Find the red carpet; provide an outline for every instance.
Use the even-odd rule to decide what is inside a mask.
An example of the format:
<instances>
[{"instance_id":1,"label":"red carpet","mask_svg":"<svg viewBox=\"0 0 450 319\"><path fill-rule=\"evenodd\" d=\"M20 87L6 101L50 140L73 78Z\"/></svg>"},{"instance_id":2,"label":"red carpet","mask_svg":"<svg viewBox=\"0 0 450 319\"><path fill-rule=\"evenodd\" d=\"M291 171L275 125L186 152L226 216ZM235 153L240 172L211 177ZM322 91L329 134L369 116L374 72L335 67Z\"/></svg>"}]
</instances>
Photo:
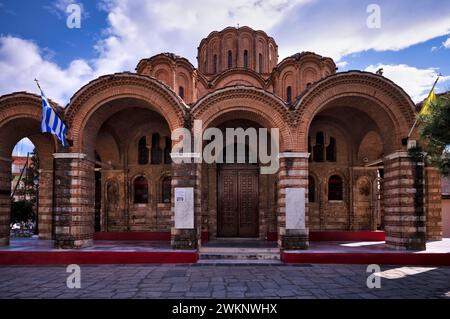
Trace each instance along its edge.
<instances>
[{"instance_id":1,"label":"red carpet","mask_svg":"<svg viewBox=\"0 0 450 319\"><path fill-rule=\"evenodd\" d=\"M196 263L198 259L198 255L196 251L182 252L183 251L151 252L133 252L97 251L0 251L0 265L55 265L62 264L66 265L73 264L166 264L189 263Z\"/></svg>"},{"instance_id":2,"label":"red carpet","mask_svg":"<svg viewBox=\"0 0 450 319\"><path fill-rule=\"evenodd\" d=\"M283 252L281 255L281 260L286 263L295 264L295 263L322 264L382 264L405 265L417 265L450 266L450 254L440 253L368 253L330 253L326 252L314 253L295 253Z\"/></svg>"}]
</instances>

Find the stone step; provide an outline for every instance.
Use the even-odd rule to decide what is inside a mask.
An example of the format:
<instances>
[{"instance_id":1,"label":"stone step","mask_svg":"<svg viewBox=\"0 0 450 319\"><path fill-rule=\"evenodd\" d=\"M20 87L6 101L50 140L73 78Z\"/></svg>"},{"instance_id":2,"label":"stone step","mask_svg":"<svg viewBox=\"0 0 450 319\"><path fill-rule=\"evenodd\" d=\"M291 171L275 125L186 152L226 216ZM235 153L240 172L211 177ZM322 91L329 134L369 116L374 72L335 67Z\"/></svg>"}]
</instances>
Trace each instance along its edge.
<instances>
[{"instance_id":1,"label":"stone step","mask_svg":"<svg viewBox=\"0 0 450 319\"><path fill-rule=\"evenodd\" d=\"M229 254L233 254L237 253L246 254L280 254L280 249L278 248L254 248L232 247L216 247L202 246L199 250L200 253L212 253Z\"/></svg>"},{"instance_id":2,"label":"stone step","mask_svg":"<svg viewBox=\"0 0 450 319\"><path fill-rule=\"evenodd\" d=\"M199 257L200 260L241 260L245 261L266 260L280 260L280 253L260 252L259 253L245 252L200 252Z\"/></svg>"},{"instance_id":3,"label":"stone step","mask_svg":"<svg viewBox=\"0 0 450 319\"><path fill-rule=\"evenodd\" d=\"M198 264L211 265L279 265L283 263L279 260L249 260L229 259L201 259L196 263Z\"/></svg>"}]
</instances>

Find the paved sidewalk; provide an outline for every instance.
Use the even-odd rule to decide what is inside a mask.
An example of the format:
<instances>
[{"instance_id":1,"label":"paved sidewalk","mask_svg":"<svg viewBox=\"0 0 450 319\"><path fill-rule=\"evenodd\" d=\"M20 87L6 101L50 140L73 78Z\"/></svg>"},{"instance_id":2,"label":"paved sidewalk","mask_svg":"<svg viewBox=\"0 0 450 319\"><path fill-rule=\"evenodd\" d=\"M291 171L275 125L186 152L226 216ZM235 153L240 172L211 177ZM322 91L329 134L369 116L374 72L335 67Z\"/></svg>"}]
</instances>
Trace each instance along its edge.
<instances>
[{"instance_id":1,"label":"paved sidewalk","mask_svg":"<svg viewBox=\"0 0 450 319\"><path fill-rule=\"evenodd\" d=\"M423 267L381 266L381 289L368 289L366 283L368 275L365 265L217 265L110 265L88 266L81 266L81 289L69 289L66 285L67 278L70 274L66 272L66 268L59 266L50 267L44 266L16 266L0 267L0 298L450 298L450 267Z\"/></svg>"}]
</instances>

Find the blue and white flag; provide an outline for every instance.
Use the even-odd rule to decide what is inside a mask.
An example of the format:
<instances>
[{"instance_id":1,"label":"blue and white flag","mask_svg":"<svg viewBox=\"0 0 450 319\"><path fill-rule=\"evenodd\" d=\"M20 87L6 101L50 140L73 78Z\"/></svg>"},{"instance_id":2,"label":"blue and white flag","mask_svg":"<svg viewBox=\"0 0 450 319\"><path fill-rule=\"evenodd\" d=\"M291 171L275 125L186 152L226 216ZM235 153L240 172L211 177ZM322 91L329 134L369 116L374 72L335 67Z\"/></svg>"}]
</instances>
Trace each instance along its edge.
<instances>
[{"instance_id":1,"label":"blue and white flag","mask_svg":"<svg viewBox=\"0 0 450 319\"><path fill-rule=\"evenodd\" d=\"M41 90L42 102L42 109L41 132L44 133L50 133L56 136L64 147L68 146L65 135L66 135L67 129L66 125L63 122L58 116L50 104L42 91Z\"/></svg>"}]
</instances>

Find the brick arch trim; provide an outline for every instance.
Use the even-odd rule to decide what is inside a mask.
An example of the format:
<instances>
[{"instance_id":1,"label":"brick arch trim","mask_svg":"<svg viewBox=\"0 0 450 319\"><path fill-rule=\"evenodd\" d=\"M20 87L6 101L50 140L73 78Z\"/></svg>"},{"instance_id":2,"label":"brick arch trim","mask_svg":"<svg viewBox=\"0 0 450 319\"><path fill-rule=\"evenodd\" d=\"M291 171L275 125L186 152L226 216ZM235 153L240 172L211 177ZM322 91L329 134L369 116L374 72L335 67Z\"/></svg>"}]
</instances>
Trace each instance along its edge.
<instances>
[{"instance_id":1,"label":"brick arch trim","mask_svg":"<svg viewBox=\"0 0 450 319\"><path fill-rule=\"evenodd\" d=\"M240 113L251 114L253 120L265 127L279 128L280 132L280 144L281 150L289 150L294 147L293 143L294 139L290 126L291 118L287 105L278 97L261 89L247 86L234 86L217 90L207 95L198 101L192 108L191 112L192 120L203 120L203 128L208 127L211 123L220 117L233 112L238 115ZM245 119L249 119L247 115Z\"/></svg>"},{"instance_id":2,"label":"brick arch trim","mask_svg":"<svg viewBox=\"0 0 450 319\"><path fill-rule=\"evenodd\" d=\"M381 105L395 115L398 123L408 124L412 125L415 119L415 106L409 95L399 86L389 79L368 72L358 71L351 71L336 74L319 81L309 87L307 91L299 98L294 107L297 120L307 113L316 114L321 107L336 96L341 96L346 93L350 95L355 95L371 97L380 102Z\"/></svg>"},{"instance_id":3,"label":"brick arch trim","mask_svg":"<svg viewBox=\"0 0 450 319\"><path fill-rule=\"evenodd\" d=\"M371 101L379 106L389 118L400 135L406 136L409 130L412 126L416 116L414 103L406 92L400 87L390 80L381 76L372 73L359 71L352 71L335 74L319 81L309 87L307 91L303 93L297 101L294 107L294 121L299 130L303 130L307 132L311 123L315 116L327 105L337 99L345 97L361 97Z\"/></svg>"},{"instance_id":4,"label":"brick arch trim","mask_svg":"<svg viewBox=\"0 0 450 319\"><path fill-rule=\"evenodd\" d=\"M1 132L2 128L7 124L24 119L36 121L38 128L42 115L42 101L40 96L34 94L23 92L17 92L0 97L0 140L0 147L7 147L7 144L15 143L19 141L8 141L2 139ZM35 136L28 136L33 142L42 161L42 165L46 168L48 163L45 163L46 160L50 161L52 157L52 153L56 150L57 146L56 138L53 135L40 133L40 129L32 133ZM48 101L57 109L57 113L61 110L60 106L52 101ZM1 149L0 153L13 151L8 149Z\"/></svg>"},{"instance_id":5,"label":"brick arch trim","mask_svg":"<svg viewBox=\"0 0 450 319\"><path fill-rule=\"evenodd\" d=\"M173 90L163 83L152 77L140 75L132 73L119 73L100 77L90 82L79 90L71 99L69 104L65 111L65 116L69 129L69 135L74 141L74 147L79 146L81 150L81 135L84 127L96 110L106 103L121 98L135 98L147 102L166 119L171 130L178 128L183 126L185 117L188 111L188 107L178 95Z\"/></svg>"}]
</instances>

